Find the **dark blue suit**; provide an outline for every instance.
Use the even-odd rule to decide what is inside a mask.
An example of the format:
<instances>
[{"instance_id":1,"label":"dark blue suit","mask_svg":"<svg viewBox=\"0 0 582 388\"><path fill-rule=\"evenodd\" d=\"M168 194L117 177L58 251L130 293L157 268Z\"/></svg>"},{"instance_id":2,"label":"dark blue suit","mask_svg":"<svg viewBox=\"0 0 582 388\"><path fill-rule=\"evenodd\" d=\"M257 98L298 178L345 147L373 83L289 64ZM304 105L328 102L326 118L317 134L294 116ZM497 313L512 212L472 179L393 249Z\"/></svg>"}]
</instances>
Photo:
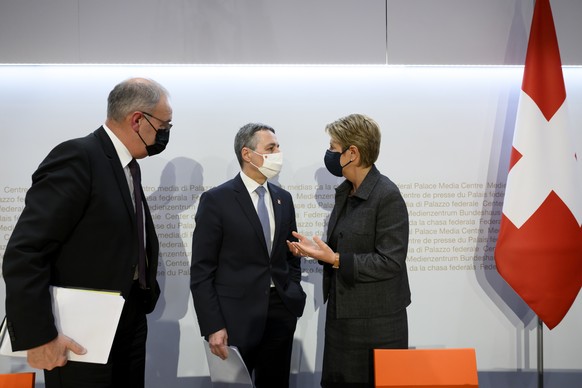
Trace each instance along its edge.
<instances>
[{"instance_id":1,"label":"dark blue suit","mask_svg":"<svg viewBox=\"0 0 582 388\"><path fill-rule=\"evenodd\" d=\"M252 349L260 344L265 333L270 303L270 294L276 292L285 307L295 320L302 315L306 296L301 287L300 259L291 255L285 241L293 239L291 232L296 230L295 210L290 193L272 184L268 184L274 212L275 230L271 255L269 256L259 218L248 191L239 174L233 179L204 193L201 197L196 216L196 227L193 233L191 279L191 290L202 335L207 336L226 327L229 345L235 345L242 349ZM271 289L271 279L276 287Z\"/></svg>"}]
</instances>

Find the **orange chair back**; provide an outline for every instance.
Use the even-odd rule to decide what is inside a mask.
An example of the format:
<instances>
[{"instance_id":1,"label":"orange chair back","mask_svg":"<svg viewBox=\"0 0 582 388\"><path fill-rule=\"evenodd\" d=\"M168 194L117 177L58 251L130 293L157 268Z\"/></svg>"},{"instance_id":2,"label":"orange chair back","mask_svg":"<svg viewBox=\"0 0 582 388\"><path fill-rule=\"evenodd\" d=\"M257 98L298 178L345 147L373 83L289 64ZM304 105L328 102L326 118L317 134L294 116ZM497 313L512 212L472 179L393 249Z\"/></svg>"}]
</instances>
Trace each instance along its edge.
<instances>
[{"instance_id":1,"label":"orange chair back","mask_svg":"<svg viewBox=\"0 0 582 388\"><path fill-rule=\"evenodd\" d=\"M468 388L478 388L478 382L475 349L408 349L404 350L374 349L374 364L375 384L377 388L455 388L459 387Z\"/></svg>"},{"instance_id":2,"label":"orange chair back","mask_svg":"<svg viewBox=\"0 0 582 388\"><path fill-rule=\"evenodd\" d=\"M4 374L0 374L0 388L34 388L35 382L35 372L27 372L25 373L18 373Z\"/></svg>"}]
</instances>

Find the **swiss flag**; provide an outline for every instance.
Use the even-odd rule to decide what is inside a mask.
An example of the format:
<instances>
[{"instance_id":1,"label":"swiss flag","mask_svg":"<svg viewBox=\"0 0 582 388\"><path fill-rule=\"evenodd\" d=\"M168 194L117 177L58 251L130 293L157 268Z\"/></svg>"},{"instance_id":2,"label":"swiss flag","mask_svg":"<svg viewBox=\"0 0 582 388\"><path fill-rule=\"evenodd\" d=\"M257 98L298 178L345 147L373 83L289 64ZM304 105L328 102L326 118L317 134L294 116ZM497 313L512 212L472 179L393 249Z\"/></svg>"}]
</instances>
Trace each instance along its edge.
<instances>
[{"instance_id":1,"label":"swiss flag","mask_svg":"<svg viewBox=\"0 0 582 388\"><path fill-rule=\"evenodd\" d=\"M566 107L566 94L557 39L549 0L536 0L527 52L520 100L519 104L500 228L495 254L496 265L500 274L550 329L559 324L576 298L582 284L582 183L580 166Z\"/></svg>"}]
</instances>

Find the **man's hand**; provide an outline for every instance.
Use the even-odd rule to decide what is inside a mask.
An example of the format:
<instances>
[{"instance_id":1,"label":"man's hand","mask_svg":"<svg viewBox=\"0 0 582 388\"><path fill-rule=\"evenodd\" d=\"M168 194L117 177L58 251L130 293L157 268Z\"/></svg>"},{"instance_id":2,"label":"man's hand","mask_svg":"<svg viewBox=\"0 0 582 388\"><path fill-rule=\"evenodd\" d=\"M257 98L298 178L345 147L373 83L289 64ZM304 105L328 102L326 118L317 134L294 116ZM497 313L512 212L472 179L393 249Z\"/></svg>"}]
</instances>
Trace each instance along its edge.
<instances>
[{"instance_id":1,"label":"man's hand","mask_svg":"<svg viewBox=\"0 0 582 388\"><path fill-rule=\"evenodd\" d=\"M210 347L211 352L215 355L219 357L223 360L228 359L228 337L227 332L225 327L217 332L210 334L208 340Z\"/></svg>"},{"instance_id":2,"label":"man's hand","mask_svg":"<svg viewBox=\"0 0 582 388\"><path fill-rule=\"evenodd\" d=\"M27 350L27 358L29 365L33 368L51 370L55 368L64 366L68 360L68 352L69 350L78 355L86 354L86 349L71 339L61 334L59 334L54 340L38 347Z\"/></svg>"}]
</instances>

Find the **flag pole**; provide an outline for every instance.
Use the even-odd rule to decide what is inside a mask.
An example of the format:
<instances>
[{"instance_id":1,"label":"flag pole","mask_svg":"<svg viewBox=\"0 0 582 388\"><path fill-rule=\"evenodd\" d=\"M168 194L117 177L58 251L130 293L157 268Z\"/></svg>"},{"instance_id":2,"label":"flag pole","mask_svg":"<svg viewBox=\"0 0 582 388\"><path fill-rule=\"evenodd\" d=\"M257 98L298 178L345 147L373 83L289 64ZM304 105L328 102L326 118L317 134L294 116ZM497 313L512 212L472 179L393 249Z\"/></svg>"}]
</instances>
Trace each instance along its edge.
<instances>
[{"instance_id":1,"label":"flag pole","mask_svg":"<svg viewBox=\"0 0 582 388\"><path fill-rule=\"evenodd\" d=\"M542 320L538 316L537 334L537 359L538 381L538 388L543 388L544 384L543 377L543 368L544 370L543 361L543 324Z\"/></svg>"}]
</instances>

